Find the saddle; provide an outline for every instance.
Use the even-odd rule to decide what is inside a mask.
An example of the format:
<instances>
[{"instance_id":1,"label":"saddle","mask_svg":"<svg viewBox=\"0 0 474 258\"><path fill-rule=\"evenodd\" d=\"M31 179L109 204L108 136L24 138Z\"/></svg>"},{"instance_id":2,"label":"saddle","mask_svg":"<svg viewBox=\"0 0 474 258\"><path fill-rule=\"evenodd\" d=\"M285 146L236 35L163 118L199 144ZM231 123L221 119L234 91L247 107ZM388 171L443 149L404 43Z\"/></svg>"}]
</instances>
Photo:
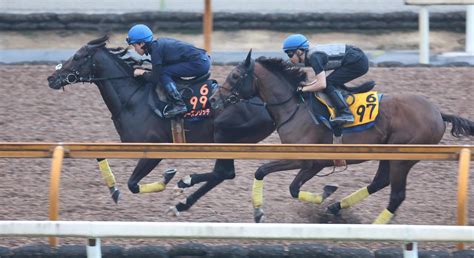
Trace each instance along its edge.
<instances>
[{"instance_id":1,"label":"saddle","mask_svg":"<svg viewBox=\"0 0 474 258\"><path fill-rule=\"evenodd\" d=\"M185 103L190 111L183 116L188 121L199 121L208 117L211 116L211 109L208 100L212 94L212 92L219 86L216 80L210 79L210 73L207 73L201 76L188 78L173 78L176 83L177 89L181 94ZM167 98L167 94L163 88L159 86L157 86L154 91L151 90L148 103L155 114L161 118L164 118L163 111L168 103Z\"/></svg>"},{"instance_id":2,"label":"saddle","mask_svg":"<svg viewBox=\"0 0 474 258\"><path fill-rule=\"evenodd\" d=\"M341 126L331 122L330 118L335 116L335 110L329 98L324 93L318 92L312 94L309 93L308 97L310 108L310 112L315 123L324 125L333 131L334 135L337 137L344 133L357 132L365 130L369 128L373 125L378 113L379 102L382 96L375 91L371 91L375 85L375 81L368 81L354 87L340 87L341 91L347 102L350 110L353 114L355 118L354 123L346 124Z\"/></svg>"}]
</instances>

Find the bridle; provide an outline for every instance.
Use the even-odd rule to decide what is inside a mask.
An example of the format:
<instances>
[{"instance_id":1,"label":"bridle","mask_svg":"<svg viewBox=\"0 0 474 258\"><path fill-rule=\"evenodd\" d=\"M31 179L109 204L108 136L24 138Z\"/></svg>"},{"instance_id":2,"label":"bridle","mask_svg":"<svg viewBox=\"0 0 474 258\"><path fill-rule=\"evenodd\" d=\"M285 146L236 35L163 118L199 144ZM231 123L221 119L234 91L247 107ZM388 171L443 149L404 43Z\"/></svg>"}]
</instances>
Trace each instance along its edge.
<instances>
[{"instance_id":1,"label":"bridle","mask_svg":"<svg viewBox=\"0 0 474 258\"><path fill-rule=\"evenodd\" d=\"M253 102L248 99L256 96L257 92L255 91L253 95L244 96L240 93L241 89L248 89L252 87L254 83L258 83L258 77L254 73L255 61L252 59L249 66L246 69L244 73L240 77L237 83L230 89L221 87L230 93L230 95L226 97L223 101L225 106L241 102L248 103L253 105L267 107L284 105L290 101L294 97L292 93L285 101L274 103L266 103L268 102L259 103ZM283 122L277 126L277 130L282 126L290 121L296 114L300 106L299 102L291 115ZM220 96L222 100L222 92Z\"/></svg>"},{"instance_id":2,"label":"bridle","mask_svg":"<svg viewBox=\"0 0 474 258\"><path fill-rule=\"evenodd\" d=\"M90 83L108 80L120 79L131 78L134 76L130 75L121 76L113 77L95 77L93 71L95 71L96 64L93 59L94 54L97 52L98 47L104 46L104 44L97 45L87 45L86 47L87 51L87 55L84 57L85 61L79 64L76 69L71 69L71 71L63 77L60 73L60 78L68 84L72 84L80 82L84 83L86 82ZM80 72L82 67L86 65L90 65L89 73L88 77L82 77ZM58 64L56 67L56 71L62 69L62 64Z\"/></svg>"},{"instance_id":3,"label":"bridle","mask_svg":"<svg viewBox=\"0 0 474 258\"><path fill-rule=\"evenodd\" d=\"M110 80L130 78L133 78L133 75L127 75L111 77L95 77L94 73L96 66L96 64L93 57L96 53L100 46L101 48L106 44L104 43L96 45L86 45L87 55L84 57L86 61L81 62L77 67L69 72L63 80L61 74L59 75L61 79L70 84L81 82L85 83L86 82L90 83L103 81ZM129 103L132 98L138 91L141 87L137 87L133 92L128 98L125 103L122 103L121 108L118 112L112 115L113 120L119 119L119 116L122 112L125 106ZM84 77L80 76L81 68L86 65L90 66L89 73L88 77ZM62 68L62 64L56 65L56 70L60 70Z\"/></svg>"},{"instance_id":4,"label":"bridle","mask_svg":"<svg viewBox=\"0 0 474 258\"><path fill-rule=\"evenodd\" d=\"M250 98L256 95L250 96L241 96L241 92L240 94L241 89L246 89L252 87L254 79L258 79L254 76L254 71L255 61L251 60L249 65L246 69L244 73L239 77L238 81L235 86L230 89L224 88L220 88L230 92L230 95L226 97L223 101L224 102L224 106L236 104L240 102L244 102L247 101L246 97ZM221 99L223 98L222 94L220 94Z\"/></svg>"}]
</instances>

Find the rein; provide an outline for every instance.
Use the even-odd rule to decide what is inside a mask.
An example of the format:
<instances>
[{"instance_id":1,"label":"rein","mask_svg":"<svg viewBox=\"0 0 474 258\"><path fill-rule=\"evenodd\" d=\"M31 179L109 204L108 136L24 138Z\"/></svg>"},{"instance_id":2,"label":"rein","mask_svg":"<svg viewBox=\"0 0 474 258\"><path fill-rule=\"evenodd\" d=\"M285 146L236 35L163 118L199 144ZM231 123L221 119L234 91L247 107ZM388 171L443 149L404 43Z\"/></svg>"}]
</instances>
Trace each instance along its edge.
<instances>
[{"instance_id":1,"label":"rein","mask_svg":"<svg viewBox=\"0 0 474 258\"><path fill-rule=\"evenodd\" d=\"M97 50L92 52L88 49L87 55L86 57L86 61L80 64L78 68L74 71L73 69L70 73L66 75L65 80L68 84L71 84L79 82L85 83L86 82L90 83L122 79L133 78L133 75L127 75L108 77L95 77L93 72L96 66L95 62L93 60L93 56ZM122 103L120 110L114 114L112 114L112 120L118 120L119 116L130 101L140 88L141 87L137 87L124 104ZM91 68L88 77L84 77L80 76L80 71L82 66L90 63ZM62 65L58 65L55 70L60 70L62 67ZM115 59L114 62L118 67L120 67Z\"/></svg>"},{"instance_id":2,"label":"rein","mask_svg":"<svg viewBox=\"0 0 474 258\"><path fill-rule=\"evenodd\" d=\"M289 102L295 96L290 95L287 99L281 102L273 103L266 103L268 102L259 103L253 102L248 99L242 98L239 93L240 88L251 87L254 82L259 79L254 73L254 61L252 60L250 67L246 70L244 75L240 76L241 82L237 87L234 87L230 90L226 88L220 88L226 90L231 93L224 101L224 103L237 104L235 103L241 102L246 103L257 106L264 106L268 111L268 107L280 106L285 104ZM294 118L300 107L300 103L298 103L295 109L289 117L279 125L278 124L276 130L279 130L282 126L286 124ZM274 121L273 117L272 118Z\"/></svg>"},{"instance_id":3,"label":"rein","mask_svg":"<svg viewBox=\"0 0 474 258\"><path fill-rule=\"evenodd\" d=\"M90 83L103 81L108 80L112 80L130 78L134 76L127 75L127 76L107 77L101 77L97 78L92 76L89 76L89 78L79 77L74 73L71 73L66 75L66 83L67 81L70 85L71 84L79 82L86 82ZM74 79L70 80L70 78L71 77Z\"/></svg>"}]
</instances>

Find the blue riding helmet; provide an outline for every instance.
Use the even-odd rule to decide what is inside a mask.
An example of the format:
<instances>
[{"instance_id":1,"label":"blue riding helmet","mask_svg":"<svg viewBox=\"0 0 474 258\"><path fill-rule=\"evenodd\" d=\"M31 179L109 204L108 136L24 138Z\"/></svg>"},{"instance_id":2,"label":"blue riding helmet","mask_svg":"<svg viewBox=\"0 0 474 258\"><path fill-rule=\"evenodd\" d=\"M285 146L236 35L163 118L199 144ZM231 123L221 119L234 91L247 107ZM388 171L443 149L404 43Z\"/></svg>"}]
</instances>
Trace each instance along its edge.
<instances>
[{"instance_id":1,"label":"blue riding helmet","mask_svg":"<svg viewBox=\"0 0 474 258\"><path fill-rule=\"evenodd\" d=\"M300 49L305 49L305 50L309 48L309 43L307 39L304 35L300 34L294 34L289 36L284 40L283 45L283 51L288 51Z\"/></svg>"},{"instance_id":2,"label":"blue riding helmet","mask_svg":"<svg viewBox=\"0 0 474 258\"><path fill-rule=\"evenodd\" d=\"M126 40L129 45L131 44L145 42L151 42L153 39L153 33L149 27L143 24L138 24L136 25L135 25L129 30L127 39Z\"/></svg>"}]
</instances>

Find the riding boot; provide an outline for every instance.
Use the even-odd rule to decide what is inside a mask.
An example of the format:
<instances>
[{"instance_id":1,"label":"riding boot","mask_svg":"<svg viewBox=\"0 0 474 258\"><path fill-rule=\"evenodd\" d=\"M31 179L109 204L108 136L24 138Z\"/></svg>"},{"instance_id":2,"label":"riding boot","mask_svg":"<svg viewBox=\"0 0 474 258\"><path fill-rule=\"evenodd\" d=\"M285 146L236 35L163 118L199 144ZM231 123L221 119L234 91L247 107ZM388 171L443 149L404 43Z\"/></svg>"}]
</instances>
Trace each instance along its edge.
<instances>
[{"instance_id":1,"label":"riding boot","mask_svg":"<svg viewBox=\"0 0 474 258\"><path fill-rule=\"evenodd\" d=\"M168 95L168 97L171 103L170 107L167 107L164 112L164 117L169 118L182 114L186 113L188 111L186 105L183 100L181 95L178 91L174 82L170 82L164 85Z\"/></svg>"},{"instance_id":2,"label":"riding boot","mask_svg":"<svg viewBox=\"0 0 474 258\"><path fill-rule=\"evenodd\" d=\"M349 107L344 98L341 92L337 90L332 87L328 87L325 92L331 100L336 110L336 116L333 120L332 118L331 121L341 125L344 124L349 123L353 123L354 121L354 117L352 113L350 112Z\"/></svg>"}]
</instances>

